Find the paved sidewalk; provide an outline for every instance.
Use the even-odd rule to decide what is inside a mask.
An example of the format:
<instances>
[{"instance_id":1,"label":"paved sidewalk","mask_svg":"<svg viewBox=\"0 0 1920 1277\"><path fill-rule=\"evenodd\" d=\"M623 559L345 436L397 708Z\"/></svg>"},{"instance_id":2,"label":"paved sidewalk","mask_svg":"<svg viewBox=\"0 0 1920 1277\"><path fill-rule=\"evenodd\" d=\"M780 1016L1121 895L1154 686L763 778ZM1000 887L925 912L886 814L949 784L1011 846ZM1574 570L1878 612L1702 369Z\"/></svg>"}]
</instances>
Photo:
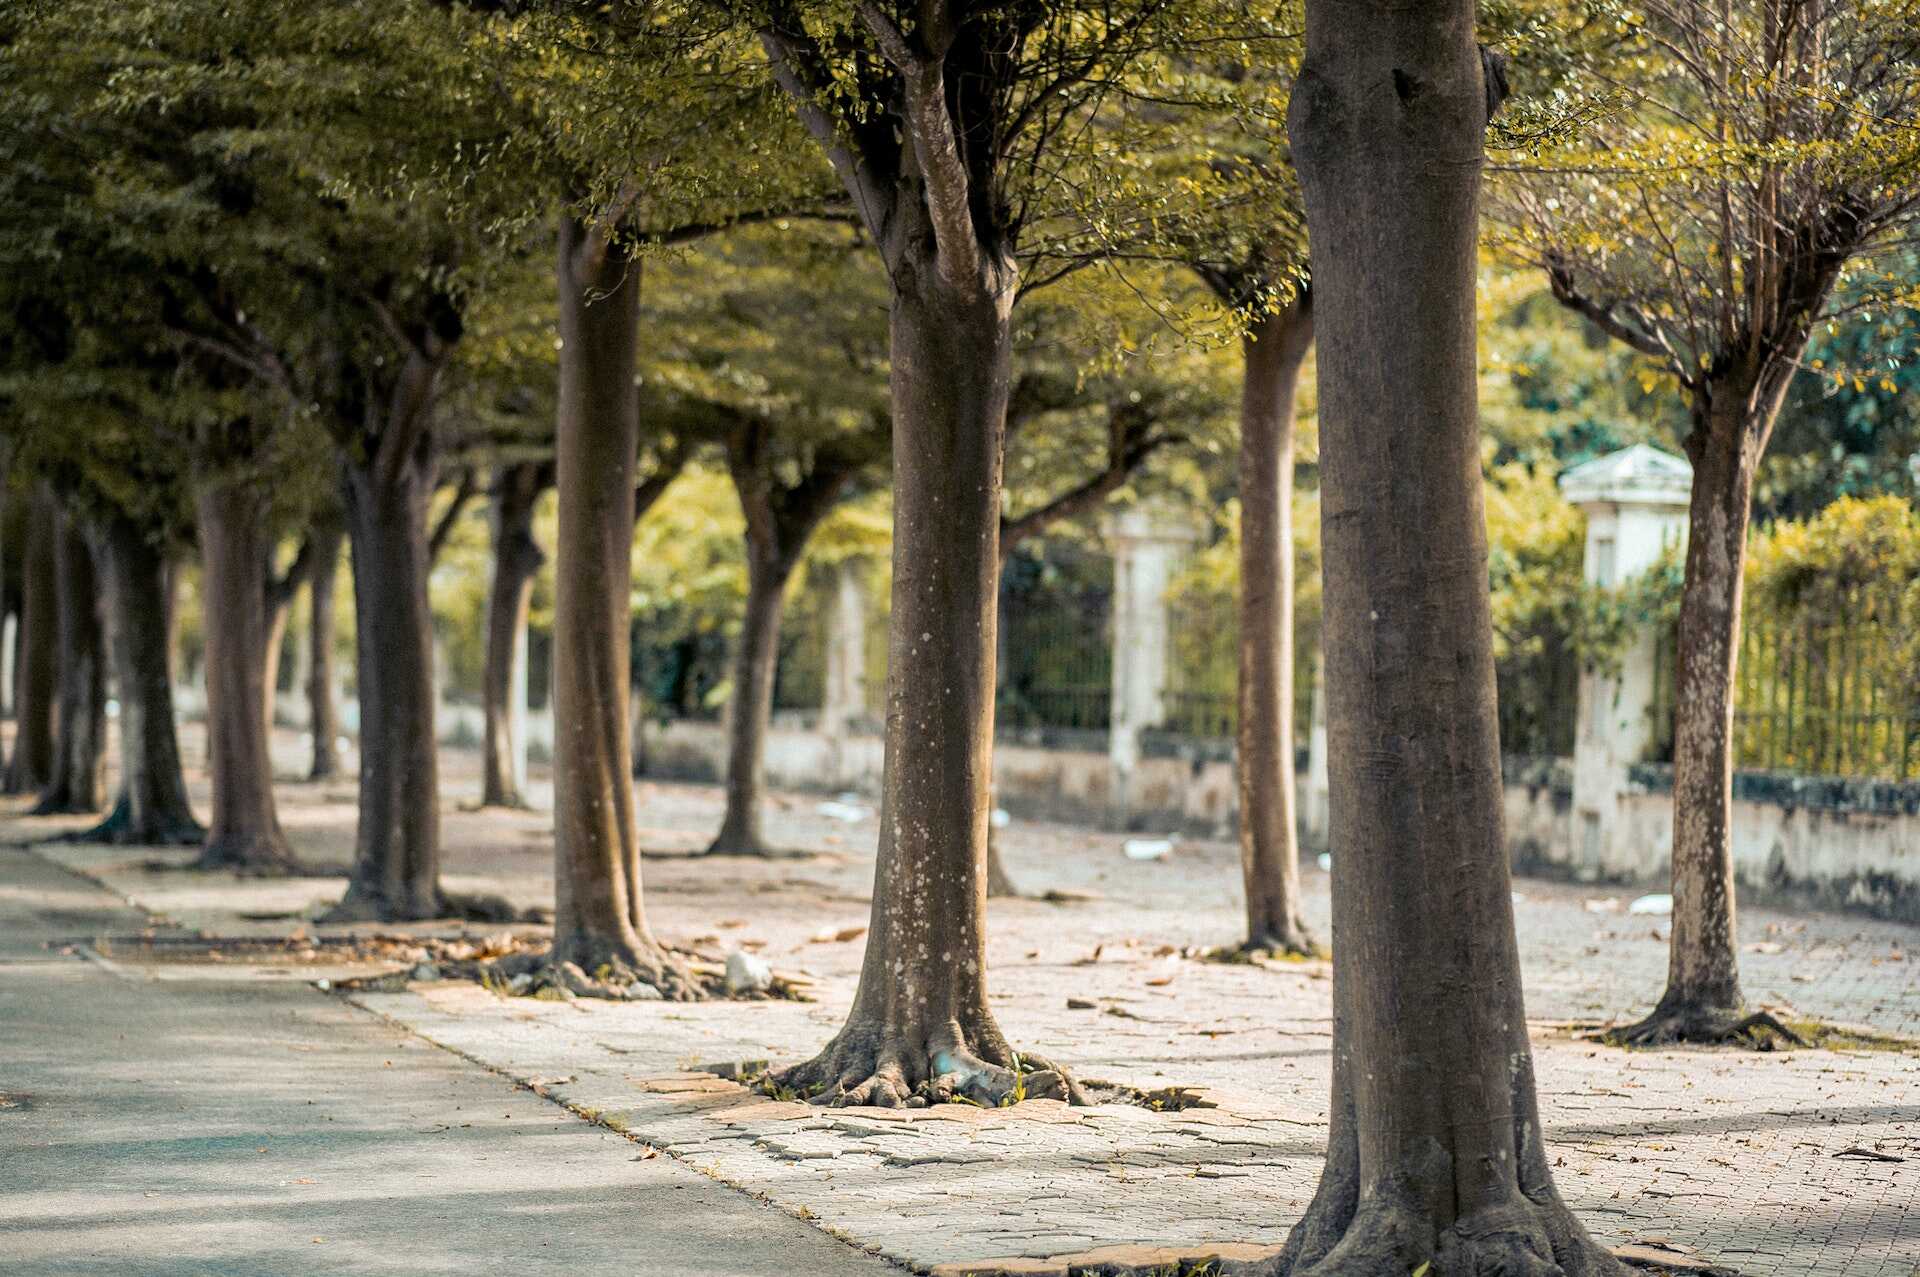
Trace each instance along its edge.
<instances>
[{"instance_id":1,"label":"paved sidewalk","mask_svg":"<svg viewBox=\"0 0 1920 1277\"><path fill-rule=\"evenodd\" d=\"M21 851L0 848L0 1271L22 1277L242 1274L619 1273L755 1277L792 1272L875 1277L897 1270L670 1158L650 1157L620 1135L586 1123L492 1074L302 983L240 971L184 980L48 952L40 943L128 922L126 907Z\"/></svg>"},{"instance_id":2,"label":"paved sidewalk","mask_svg":"<svg viewBox=\"0 0 1920 1277\"><path fill-rule=\"evenodd\" d=\"M1311 1194L1325 1137L1330 983L1325 962L1260 968L1193 961L1187 951L1237 934L1238 869L1231 843L1188 839L1167 862L1128 861L1114 833L1017 821L1002 840L1015 879L1031 891L1063 890L1066 901L992 901L988 929L992 1002L1013 1044L1065 1062L1083 1077L1148 1087L1205 1087L1215 1107L1160 1114L1129 1106L1070 1111L1039 1103L1010 1112L830 1113L772 1104L701 1072L708 1064L744 1059L792 1062L819 1048L842 1022L860 962L872 869L873 823L829 820L813 797L774 795L767 825L777 844L815 851L810 860L689 859L711 834L721 807L713 787L644 783L639 794L649 912L664 938L717 954L739 947L820 977L817 1004L607 1005L496 999L474 987L434 983L357 998L366 1009L628 1130L694 1167L913 1267L1080 1255L1120 1242L1272 1245ZM1920 1268L1920 1057L1913 1050L1624 1052L1587 1043L1564 1026L1644 1011L1665 976L1665 921L1624 912L1635 891L1519 880L1516 913L1548 1138L1563 1192L1601 1240L1678 1242L1744 1273L1914 1277ZM1845 915L1741 910L1742 969L1749 997L1771 1006L1911 1037L1920 1035L1913 929ZM66 846L45 853L180 923L222 934L328 934L302 914L339 894L339 878L255 882L148 867L184 853ZM461 810L474 788L470 755L447 752L446 842L449 885L502 892L527 905L551 901L550 816ZM280 785L282 816L302 853L317 861L344 861L352 832L351 786ZM1327 876L1308 868L1305 909L1324 928ZM0 841L49 828L48 822L0 821ZM169 968L180 983L209 977L207 968ZM1902 1162L1840 1156L1861 1147ZM310 966L263 982L325 973Z\"/></svg>"}]
</instances>

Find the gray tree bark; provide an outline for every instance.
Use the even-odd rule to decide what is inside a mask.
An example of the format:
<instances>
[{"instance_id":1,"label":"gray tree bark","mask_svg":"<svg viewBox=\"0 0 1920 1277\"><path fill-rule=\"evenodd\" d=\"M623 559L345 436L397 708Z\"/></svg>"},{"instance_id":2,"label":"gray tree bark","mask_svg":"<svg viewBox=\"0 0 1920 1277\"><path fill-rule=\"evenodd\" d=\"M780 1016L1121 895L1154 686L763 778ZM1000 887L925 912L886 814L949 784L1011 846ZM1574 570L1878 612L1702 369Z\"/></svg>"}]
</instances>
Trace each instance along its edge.
<instances>
[{"instance_id":1,"label":"gray tree bark","mask_svg":"<svg viewBox=\"0 0 1920 1277\"><path fill-rule=\"evenodd\" d=\"M886 725L878 858L869 938L855 1002L847 1023L818 1057L783 1074L786 1084L804 1092L831 1094L837 1103L899 1106L928 1082L992 1097L1010 1088L1014 1056L987 1004L983 929L994 701L1002 443L1009 382L1013 264L995 262L977 287L955 287L925 252L894 259L891 328L895 524Z\"/></svg>"},{"instance_id":2,"label":"gray tree bark","mask_svg":"<svg viewBox=\"0 0 1920 1277\"><path fill-rule=\"evenodd\" d=\"M206 835L189 804L175 722L172 655L169 639L171 611L166 554L149 529L121 514L102 519L98 555L109 613L108 638L120 706L118 730L122 785L113 811L101 825L81 836L85 840L131 845L199 845Z\"/></svg>"},{"instance_id":3,"label":"gray tree bark","mask_svg":"<svg viewBox=\"0 0 1920 1277\"><path fill-rule=\"evenodd\" d=\"M1312 297L1304 291L1280 313L1266 317L1243 343L1243 385L1239 463L1241 518L1238 666L1237 772L1240 801L1239 836L1248 924L1244 949L1307 955L1319 950L1301 915L1295 793L1292 491L1294 466L1294 414L1299 373L1313 341Z\"/></svg>"},{"instance_id":4,"label":"gray tree bark","mask_svg":"<svg viewBox=\"0 0 1920 1277\"><path fill-rule=\"evenodd\" d=\"M214 481L200 485L196 499L206 601L205 652L209 766L213 796L212 821L198 868L232 868L248 874L292 873L298 868L278 819L266 711L267 603L261 571L270 544L262 496L245 481Z\"/></svg>"},{"instance_id":5,"label":"gray tree bark","mask_svg":"<svg viewBox=\"0 0 1920 1277\"><path fill-rule=\"evenodd\" d=\"M525 807L526 802L515 786L513 762L516 744L511 735L514 719L510 703L515 655L527 626L534 581L546 558L533 535L533 519L539 496L554 482L551 464L530 460L500 467L495 474L493 523L494 565L488 594L483 686L483 806Z\"/></svg>"},{"instance_id":6,"label":"gray tree bark","mask_svg":"<svg viewBox=\"0 0 1920 1277\"><path fill-rule=\"evenodd\" d=\"M1306 57L1291 100L1290 137L1306 200L1318 342L1334 908L1334 1080L1329 1155L1319 1191L1274 1269L1319 1275L1429 1272L1435 1277L1490 1273L1583 1275L1621 1271L1559 1201L1544 1154L1521 991L1505 848L1476 402L1475 281L1483 130L1496 98L1475 42L1472 0L1307 0Z\"/></svg>"},{"instance_id":7,"label":"gray tree bark","mask_svg":"<svg viewBox=\"0 0 1920 1277\"><path fill-rule=\"evenodd\" d=\"M54 779L54 724L58 663L58 580L54 550L58 516L56 504L43 488L37 488L30 500L22 560L21 611L16 640L15 742L6 777L7 794L38 793Z\"/></svg>"},{"instance_id":8,"label":"gray tree bark","mask_svg":"<svg viewBox=\"0 0 1920 1277\"><path fill-rule=\"evenodd\" d=\"M315 530L315 555L310 577L310 658L307 689L313 757L308 779L315 781L331 780L339 771L337 742L340 730L335 691L337 683L334 643L335 614L334 598L340 554L345 535L343 525L331 519Z\"/></svg>"},{"instance_id":9,"label":"gray tree bark","mask_svg":"<svg viewBox=\"0 0 1920 1277\"><path fill-rule=\"evenodd\" d=\"M76 813L98 811L104 803L105 713L105 645L99 585L85 522L80 514L69 511L59 514L54 541L59 655L58 698L52 774L33 811L37 814Z\"/></svg>"},{"instance_id":10,"label":"gray tree bark","mask_svg":"<svg viewBox=\"0 0 1920 1277\"><path fill-rule=\"evenodd\" d=\"M633 391L639 324L640 265L619 243L567 216L561 226L558 257L561 338L557 446L558 530L554 651L556 898L553 962L575 962L588 974L608 967L617 977L650 983L669 998L693 998L697 988L685 969L652 937L644 910L632 780L629 619L638 405Z\"/></svg>"},{"instance_id":11,"label":"gray tree bark","mask_svg":"<svg viewBox=\"0 0 1920 1277\"><path fill-rule=\"evenodd\" d=\"M432 631L427 586L430 553L426 514L436 477L431 434L390 420L373 457L344 465L343 490L355 592L357 685L360 710L360 805L354 864L346 896L328 916L332 921L425 919L444 916L450 908L439 881L440 825ZM395 413L426 413L436 371L416 355L404 375Z\"/></svg>"}]
</instances>

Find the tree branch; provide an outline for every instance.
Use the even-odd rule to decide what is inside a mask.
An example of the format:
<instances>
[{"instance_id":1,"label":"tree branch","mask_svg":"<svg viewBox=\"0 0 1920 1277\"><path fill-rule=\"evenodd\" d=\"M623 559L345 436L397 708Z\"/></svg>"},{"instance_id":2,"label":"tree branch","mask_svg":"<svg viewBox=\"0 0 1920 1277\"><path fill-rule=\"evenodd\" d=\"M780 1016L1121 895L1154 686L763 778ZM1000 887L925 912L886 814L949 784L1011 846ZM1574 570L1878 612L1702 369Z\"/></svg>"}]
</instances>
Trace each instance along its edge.
<instances>
[{"instance_id":1,"label":"tree branch","mask_svg":"<svg viewBox=\"0 0 1920 1277\"><path fill-rule=\"evenodd\" d=\"M1670 359L1670 352L1657 338L1626 323L1615 314L1617 303L1601 302L1587 296L1575 287L1571 270L1562 262L1550 259L1546 264L1552 294L1561 304L1586 318L1613 338L1644 354L1663 359Z\"/></svg>"},{"instance_id":2,"label":"tree branch","mask_svg":"<svg viewBox=\"0 0 1920 1277\"><path fill-rule=\"evenodd\" d=\"M857 10L885 57L903 79L908 129L925 187L925 197L935 241L939 269L948 286L970 292L981 286L983 252L972 220L970 178L947 103L943 69L948 33L924 29L919 33L933 43L924 53L915 51L901 31L873 0L859 0Z\"/></svg>"},{"instance_id":3,"label":"tree branch","mask_svg":"<svg viewBox=\"0 0 1920 1277\"><path fill-rule=\"evenodd\" d=\"M463 510L480 490L473 468L465 468L462 473L452 499L431 531L428 543L429 563L435 562L450 538L452 530Z\"/></svg>"},{"instance_id":4,"label":"tree branch","mask_svg":"<svg viewBox=\"0 0 1920 1277\"><path fill-rule=\"evenodd\" d=\"M777 84L793 99L800 121L824 151L850 197L869 234L877 242L884 242L886 228L893 210L893 197L887 177L888 157L879 155L871 138L864 141L857 122L832 113L822 104L831 88L822 51L788 0L778 0L768 6L768 19L758 32Z\"/></svg>"}]
</instances>

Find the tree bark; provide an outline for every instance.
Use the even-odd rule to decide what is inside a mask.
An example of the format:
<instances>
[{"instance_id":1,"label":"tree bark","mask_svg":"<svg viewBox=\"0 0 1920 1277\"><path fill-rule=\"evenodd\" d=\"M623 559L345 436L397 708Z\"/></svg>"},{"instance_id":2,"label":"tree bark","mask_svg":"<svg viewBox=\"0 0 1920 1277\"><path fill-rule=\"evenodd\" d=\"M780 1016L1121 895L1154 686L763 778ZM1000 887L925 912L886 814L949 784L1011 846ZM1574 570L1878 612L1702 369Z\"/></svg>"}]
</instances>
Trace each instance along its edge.
<instances>
[{"instance_id":1,"label":"tree bark","mask_svg":"<svg viewBox=\"0 0 1920 1277\"><path fill-rule=\"evenodd\" d=\"M1294 414L1298 376L1312 342L1312 297L1304 291L1280 313L1266 317L1243 342L1244 368L1239 463L1241 515L1237 752L1240 805L1239 836L1248 922L1244 949L1309 956L1319 949L1301 916L1295 795L1292 493L1294 465Z\"/></svg>"},{"instance_id":2,"label":"tree bark","mask_svg":"<svg viewBox=\"0 0 1920 1277\"><path fill-rule=\"evenodd\" d=\"M196 496L206 601L205 654L209 765L213 798L212 822L197 868L233 868L248 874L292 873L298 868L278 819L264 693L268 620L261 566L270 543L263 499L246 481L203 483Z\"/></svg>"},{"instance_id":3,"label":"tree bark","mask_svg":"<svg viewBox=\"0 0 1920 1277\"><path fill-rule=\"evenodd\" d=\"M761 813L764 797L764 755L773 699L785 589L796 563L791 555L755 548L749 531L748 588L740 635L734 656L733 692L727 715L727 767L725 781L725 812L720 830L707 850L708 854L771 855L763 835Z\"/></svg>"},{"instance_id":4,"label":"tree bark","mask_svg":"<svg viewBox=\"0 0 1920 1277\"><path fill-rule=\"evenodd\" d=\"M315 530L315 556L309 580L310 594L310 657L307 688L310 730L313 744L313 758L309 778L314 781L331 780L339 771L337 742L340 730L335 691L337 683L334 644L334 594L344 529L339 523L330 521Z\"/></svg>"},{"instance_id":5,"label":"tree bark","mask_svg":"<svg viewBox=\"0 0 1920 1277\"><path fill-rule=\"evenodd\" d=\"M1476 401L1475 278L1483 131L1491 105L1470 0L1308 0L1306 57L1292 96L1290 133L1307 205L1318 346L1334 880L1335 1062L1329 1156L1319 1192L1274 1269L1311 1274L1595 1274L1621 1271L1560 1203L1544 1155L1521 992L1504 833Z\"/></svg>"},{"instance_id":6,"label":"tree bark","mask_svg":"<svg viewBox=\"0 0 1920 1277\"><path fill-rule=\"evenodd\" d=\"M119 701L120 794L109 818L82 838L126 845L199 845L207 834L195 817L188 799L176 729L169 630L171 606L166 555L144 526L117 513L103 520L99 542L109 616L108 637Z\"/></svg>"},{"instance_id":7,"label":"tree bark","mask_svg":"<svg viewBox=\"0 0 1920 1277\"><path fill-rule=\"evenodd\" d=\"M1011 1088L1014 1057L987 1004L983 928L994 700L1002 445L1009 381L1012 264L986 272L1008 285L971 290L949 284L926 253L909 250L891 265L894 284L890 322L895 516L887 710L878 855L869 939L855 1001L847 1024L817 1058L784 1072L785 1085L844 1104L900 1105L929 1085L996 1101Z\"/></svg>"},{"instance_id":8,"label":"tree bark","mask_svg":"<svg viewBox=\"0 0 1920 1277\"><path fill-rule=\"evenodd\" d=\"M400 422L384 426L381 448L364 462L350 459L344 467L343 490L355 592L357 689L360 712L360 802L354 865L345 898L328 916L333 920L416 920L443 916L449 907L439 884L440 826L432 628L427 589L429 561L427 508L436 479L431 437L421 430L410 447L398 446L409 433ZM425 412L431 386L422 384L396 397L416 402L411 411ZM430 383L436 373L416 357L403 377Z\"/></svg>"},{"instance_id":9,"label":"tree bark","mask_svg":"<svg viewBox=\"0 0 1920 1277\"><path fill-rule=\"evenodd\" d=\"M553 682L556 857L556 914L552 960L651 984L672 999L696 996L695 983L649 932L643 902L632 780L629 619L638 405L633 391L639 323L640 265L620 245L567 216L559 234L558 272L561 345L557 431L558 530Z\"/></svg>"},{"instance_id":10,"label":"tree bark","mask_svg":"<svg viewBox=\"0 0 1920 1277\"><path fill-rule=\"evenodd\" d=\"M97 811L104 803L105 709L105 647L98 584L86 527L78 513L60 514L54 544L59 655L58 704L52 775L33 812L37 815Z\"/></svg>"},{"instance_id":11,"label":"tree bark","mask_svg":"<svg viewBox=\"0 0 1920 1277\"><path fill-rule=\"evenodd\" d=\"M515 661L524 659L523 637L527 626L534 581L546 558L533 536L533 519L539 497L552 482L552 466L542 462L522 462L500 467L495 477L493 523L494 563L488 598L483 683L483 806L526 807L525 797L517 789L513 760L519 744L512 735L520 718L511 702Z\"/></svg>"},{"instance_id":12,"label":"tree bark","mask_svg":"<svg viewBox=\"0 0 1920 1277\"><path fill-rule=\"evenodd\" d=\"M1745 552L1754 480L1790 371L1756 380L1781 389L1770 393L1725 380L1708 383L1695 409L1686 447L1693 465L1687 557L1680 606L1676 681L1671 878L1673 901L1669 978L1662 998L1648 1018L1613 1033L1614 1040L1631 1045L1718 1041L1761 1026L1787 1032L1771 1015L1748 1013L1738 976L1735 888L1729 822L1733 765L1732 722L1742 609Z\"/></svg>"},{"instance_id":13,"label":"tree bark","mask_svg":"<svg viewBox=\"0 0 1920 1277\"><path fill-rule=\"evenodd\" d=\"M55 563L57 508L47 492L37 489L30 501L22 561L21 611L16 634L15 741L4 787L9 794L39 793L54 777L54 721L58 664L58 575Z\"/></svg>"}]
</instances>

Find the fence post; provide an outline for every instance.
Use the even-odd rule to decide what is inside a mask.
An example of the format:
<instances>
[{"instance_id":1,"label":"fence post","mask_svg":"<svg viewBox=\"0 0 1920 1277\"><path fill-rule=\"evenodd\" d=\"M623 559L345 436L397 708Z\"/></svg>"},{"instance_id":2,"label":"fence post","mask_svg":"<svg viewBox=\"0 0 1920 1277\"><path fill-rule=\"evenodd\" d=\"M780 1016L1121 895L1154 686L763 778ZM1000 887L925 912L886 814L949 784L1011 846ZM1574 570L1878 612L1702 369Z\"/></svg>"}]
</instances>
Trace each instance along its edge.
<instances>
[{"instance_id":1,"label":"fence post","mask_svg":"<svg viewBox=\"0 0 1920 1277\"><path fill-rule=\"evenodd\" d=\"M1113 617L1109 743L1111 809L1117 822L1124 827L1133 807L1132 784L1140 756L1140 733L1161 724L1165 716L1163 701L1170 645L1167 593L1175 571L1197 537L1194 527L1162 502L1148 501L1115 512L1106 519L1103 529L1114 557Z\"/></svg>"},{"instance_id":2,"label":"fence post","mask_svg":"<svg viewBox=\"0 0 1920 1277\"><path fill-rule=\"evenodd\" d=\"M867 608L866 587L860 563L852 558L842 561L835 570L833 591L826 610L825 661L820 729L831 743L838 783L847 783L849 768L845 747L856 723L867 716L865 667Z\"/></svg>"},{"instance_id":3,"label":"fence post","mask_svg":"<svg viewBox=\"0 0 1920 1277\"><path fill-rule=\"evenodd\" d=\"M1574 810L1568 855L1577 878L1591 881L1620 870L1633 861L1632 849L1617 848L1619 802L1629 783L1629 767L1643 759L1652 738L1657 635L1649 632L1636 635L1624 655L1618 676L1608 677L1584 669L1580 675L1574 762ZM1619 586L1656 563L1669 546L1685 544L1692 471L1687 461L1643 444L1618 451L1571 468L1558 481L1564 497L1587 515L1583 576L1590 585Z\"/></svg>"}]
</instances>

